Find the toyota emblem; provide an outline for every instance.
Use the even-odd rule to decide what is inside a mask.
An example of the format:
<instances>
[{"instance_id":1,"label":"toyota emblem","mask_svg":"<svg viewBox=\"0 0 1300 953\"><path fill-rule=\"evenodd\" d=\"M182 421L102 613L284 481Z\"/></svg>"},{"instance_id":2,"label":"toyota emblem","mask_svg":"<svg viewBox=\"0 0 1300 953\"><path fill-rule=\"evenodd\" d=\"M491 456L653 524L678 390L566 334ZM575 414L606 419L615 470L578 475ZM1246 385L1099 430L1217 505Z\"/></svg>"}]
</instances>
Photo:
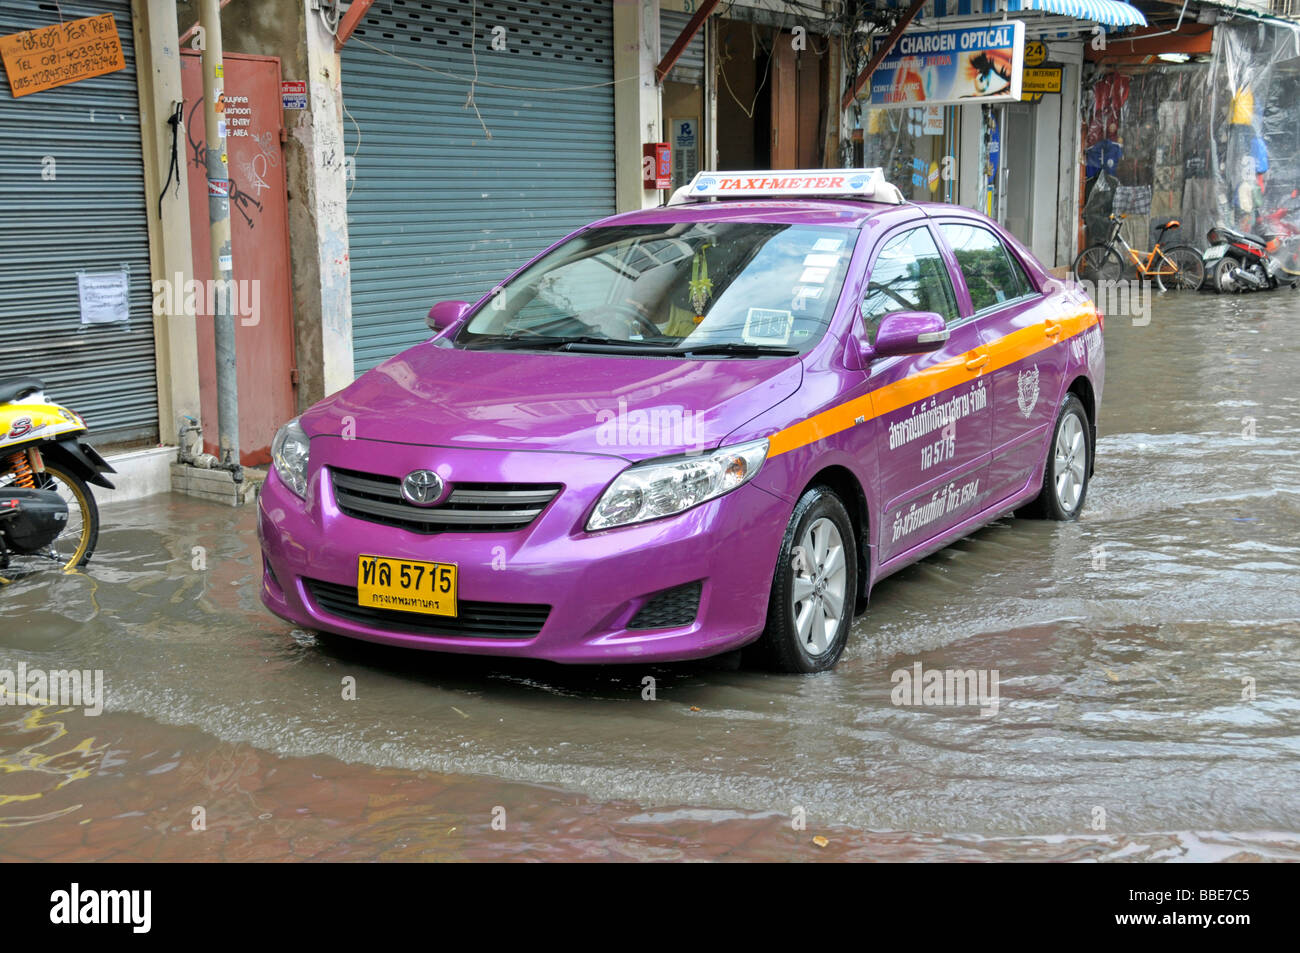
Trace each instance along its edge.
<instances>
[{"instance_id":1,"label":"toyota emblem","mask_svg":"<svg viewBox=\"0 0 1300 953\"><path fill-rule=\"evenodd\" d=\"M440 476L435 472L428 470L417 470L409 473L401 480L400 490L402 497L409 502L418 506L430 506L436 503L443 494L444 484Z\"/></svg>"}]
</instances>

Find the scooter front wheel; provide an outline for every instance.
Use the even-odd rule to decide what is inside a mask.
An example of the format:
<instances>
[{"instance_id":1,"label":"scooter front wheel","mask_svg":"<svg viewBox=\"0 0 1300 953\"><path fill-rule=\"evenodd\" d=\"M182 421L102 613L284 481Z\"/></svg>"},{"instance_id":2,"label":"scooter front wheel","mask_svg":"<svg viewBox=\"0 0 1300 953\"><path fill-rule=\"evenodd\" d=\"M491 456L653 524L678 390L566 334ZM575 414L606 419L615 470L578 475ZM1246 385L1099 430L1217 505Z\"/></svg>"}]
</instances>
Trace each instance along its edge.
<instances>
[{"instance_id":1,"label":"scooter front wheel","mask_svg":"<svg viewBox=\"0 0 1300 953\"><path fill-rule=\"evenodd\" d=\"M74 571L87 563L97 543L100 521L97 504L89 486L82 477L60 463L46 459L44 472L33 474L35 488L56 492L68 506L68 523L60 534L39 552L21 554L9 552L0 569L0 577L11 579L39 569L59 568L66 572ZM6 482L5 475L0 474L0 483Z\"/></svg>"}]
</instances>

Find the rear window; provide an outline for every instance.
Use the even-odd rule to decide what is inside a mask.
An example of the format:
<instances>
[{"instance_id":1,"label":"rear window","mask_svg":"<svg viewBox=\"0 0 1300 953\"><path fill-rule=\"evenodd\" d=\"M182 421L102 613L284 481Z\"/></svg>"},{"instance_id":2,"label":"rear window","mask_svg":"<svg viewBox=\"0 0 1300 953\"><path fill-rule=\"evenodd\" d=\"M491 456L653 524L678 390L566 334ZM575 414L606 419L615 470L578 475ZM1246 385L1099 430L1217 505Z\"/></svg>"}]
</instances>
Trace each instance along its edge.
<instances>
[{"instance_id":1,"label":"rear window","mask_svg":"<svg viewBox=\"0 0 1300 953\"><path fill-rule=\"evenodd\" d=\"M947 267L928 229L921 226L889 238L882 247L873 264L861 306L861 312L869 340L874 343L877 329L884 316L896 311L926 311L940 314L948 324L958 319L956 299Z\"/></svg>"},{"instance_id":2,"label":"rear window","mask_svg":"<svg viewBox=\"0 0 1300 953\"><path fill-rule=\"evenodd\" d=\"M972 224L944 223L940 227L960 265L975 311L983 311L1032 293L1032 286L1022 267L997 236L988 229Z\"/></svg>"}]
</instances>

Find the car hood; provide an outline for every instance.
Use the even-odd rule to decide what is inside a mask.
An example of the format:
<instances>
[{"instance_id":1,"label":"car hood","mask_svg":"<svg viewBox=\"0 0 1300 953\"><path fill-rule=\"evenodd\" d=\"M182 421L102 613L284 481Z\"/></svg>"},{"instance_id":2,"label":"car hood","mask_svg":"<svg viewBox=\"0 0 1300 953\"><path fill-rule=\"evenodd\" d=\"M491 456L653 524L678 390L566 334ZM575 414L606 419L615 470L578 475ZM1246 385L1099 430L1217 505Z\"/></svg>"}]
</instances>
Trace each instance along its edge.
<instances>
[{"instance_id":1,"label":"car hood","mask_svg":"<svg viewBox=\"0 0 1300 953\"><path fill-rule=\"evenodd\" d=\"M413 347L361 376L352 385L312 407L301 419L308 436L331 434L363 440L470 448L602 453L636 460L713 447L738 427L796 392L803 377L799 359L694 359L500 351L467 351L430 342Z\"/></svg>"}]
</instances>

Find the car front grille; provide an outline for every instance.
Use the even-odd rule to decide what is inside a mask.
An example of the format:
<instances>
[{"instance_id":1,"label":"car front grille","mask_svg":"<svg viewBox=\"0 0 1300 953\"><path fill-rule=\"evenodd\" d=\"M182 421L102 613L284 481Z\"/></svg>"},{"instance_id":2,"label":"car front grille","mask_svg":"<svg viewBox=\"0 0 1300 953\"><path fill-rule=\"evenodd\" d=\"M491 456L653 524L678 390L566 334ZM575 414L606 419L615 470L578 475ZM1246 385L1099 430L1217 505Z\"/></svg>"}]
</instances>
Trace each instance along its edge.
<instances>
[{"instance_id":1,"label":"car front grille","mask_svg":"<svg viewBox=\"0 0 1300 953\"><path fill-rule=\"evenodd\" d=\"M356 587L305 578L304 583L313 600L322 611L338 618L384 630L426 636L465 636L506 639L525 639L538 635L547 620L552 606L540 604L485 602L461 600L457 604L458 614L454 617L427 615L358 605Z\"/></svg>"},{"instance_id":2,"label":"car front grille","mask_svg":"<svg viewBox=\"0 0 1300 953\"><path fill-rule=\"evenodd\" d=\"M702 581L697 581L660 592L647 601L627 625L629 629L651 629L680 627L690 625L696 619L702 588Z\"/></svg>"},{"instance_id":3,"label":"car front grille","mask_svg":"<svg viewBox=\"0 0 1300 953\"><path fill-rule=\"evenodd\" d=\"M417 507L400 496L400 478L331 467L335 498L341 511L353 518L428 534L452 531L469 532L513 531L529 526L562 488L557 484L456 482L446 500L432 507Z\"/></svg>"}]
</instances>

